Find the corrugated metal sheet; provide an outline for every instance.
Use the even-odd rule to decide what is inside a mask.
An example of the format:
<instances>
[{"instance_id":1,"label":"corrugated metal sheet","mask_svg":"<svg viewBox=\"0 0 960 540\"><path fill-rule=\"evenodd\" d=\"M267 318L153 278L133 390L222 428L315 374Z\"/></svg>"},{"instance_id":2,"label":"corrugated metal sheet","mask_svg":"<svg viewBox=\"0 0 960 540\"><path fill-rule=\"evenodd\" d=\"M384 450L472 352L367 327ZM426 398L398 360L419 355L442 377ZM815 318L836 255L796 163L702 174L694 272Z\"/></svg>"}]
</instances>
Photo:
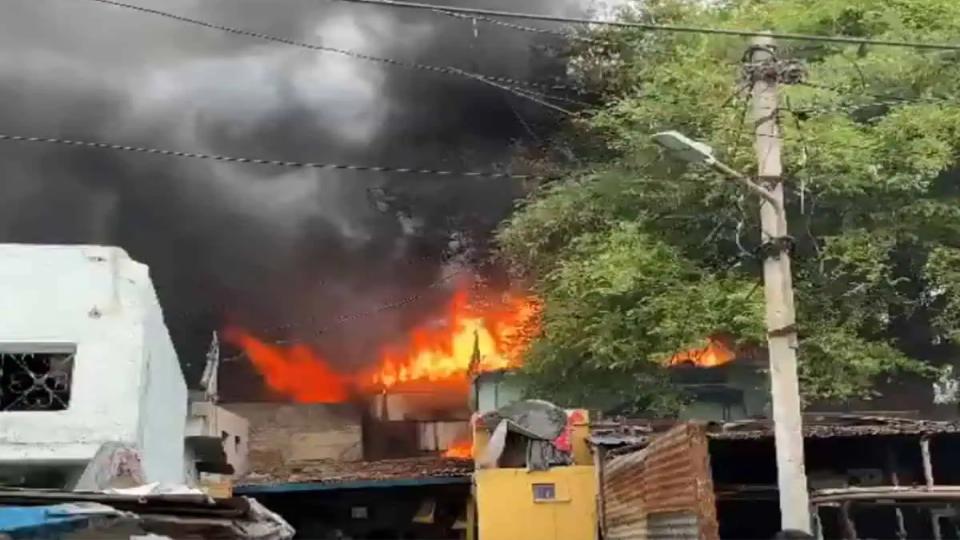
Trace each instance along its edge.
<instances>
[{"instance_id":1,"label":"corrugated metal sheet","mask_svg":"<svg viewBox=\"0 0 960 540\"><path fill-rule=\"evenodd\" d=\"M644 450L614 458L605 464L603 474L603 526L609 540L696 538L711 540L717 538L718 533L706 435L703 426L691 423L678 426L657 438Z\"/></svg>"},{"instance_id":2,"label":"corrugated metal sheet","mask_svg":"<svg viewBox=\"0 0 960 540\"><path fill-rule=\"evenodd\" d=\"M634 540L646 538L646 512L644 508L644 493L642 486L644 452L637 452L618 457L604 465L602 493L604 514L603 523L607 540Z\"/></svg>"},{"instance_id":3,"label":"corrugated metal sheet","mask_svg":"<svg viewBox=\"0 0 960 540\"><path fill-rule=\"evenodd\" d=\"M686 511L684 512L657 513L649 514L647 524L647 537L652 539L673 540L689 540L698 536L699 532L699 520L697 514L692 511Z\"/></svg>"}]
</instances>

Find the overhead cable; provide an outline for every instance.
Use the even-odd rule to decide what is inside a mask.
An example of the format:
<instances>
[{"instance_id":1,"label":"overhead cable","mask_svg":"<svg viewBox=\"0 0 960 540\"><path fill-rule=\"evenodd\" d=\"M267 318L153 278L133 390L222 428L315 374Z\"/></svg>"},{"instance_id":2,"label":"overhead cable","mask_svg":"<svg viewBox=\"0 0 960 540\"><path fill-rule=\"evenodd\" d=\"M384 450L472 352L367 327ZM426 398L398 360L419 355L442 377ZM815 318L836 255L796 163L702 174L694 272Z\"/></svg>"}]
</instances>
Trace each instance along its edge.
<instances>
[{"instance_id":1,"label":"overhead cable","mask_svg":"<svg viewBox=\"0 0 960 540\"><path fill-rule=\"evenodd\" d=\"M560 90L572 88L566 85L537 83L504 77L474 73L451 66L438 66L375 56L350 50L324 46L271 35L249 30L217 24L168 12L114 0L87 0L93 2L136 11L206 28L306 49L343 55L357 59L400 67L462 77L485 83L529 99L529 96L518 94L512 86L520 86L529 88L552 89Z\"/></svg>"},{"instance_id":2,"label":"overhead cable","mask_svg":"<svg viewBox=\"0 0 960 540\"><path fill-rule=\"evenodd\" d=\"M477 20L498 26L526 32L553 36L580 42L601 44L608 43L606 40L582 36L566 32L511 23L494 18L480 15L469 15L450 11L445 8L437 8L433 10L437 13L456 18L467 20Z\"/></svg>"},{"instance_id":3,"label":"overhead cable","mask_svg":"<svg viewBox=\"0 0 960 540\"><path fill-rule=\"evenodd\" d=\"M745 30L645 23L629 21L600 20L498 10L446 6L440 7L430 4L400 0L335 0L343 2L403 8L434 10L441 9L448 12L470 15L535 20L590 25L601 25L667 32L727 35L746 37L764 36L782 40L813 41L865 45L871 45L914 48L919 49L960 51L960 44L916 42L910 41L874 39L839 35L832 36L779 32L770 32L755 30Z\"/></svg>"},{"instance_id":4,"label":"overhead cable","mask_svg":"<svg viewBox=\"0 0 960 540\"><path fill-rule=\"evenodd\" d=\"M535 176L494 172L444 170L398 167L287 161L210 154L114 144L98 142L46 137L33 137L0 133L0 141L48 144L159 155L170 157L187 158L241 164L263 165L289 168L310 169L345 170L361 172L395 173L399 174L506 179L533 179Z\"/></svg>"},{"instance_id":5,"label":"overhead cable","mask_svg":"<svg viewBox=\"0 0 960 540\"><path fill-rule=\"evenodd\" d=\"M575 116L574 112L554 104L550 103L538 96L549 97L544 94L517 88L512 88L484 77L463 72L468 77L476 79L480 82L516 95L566 115L571 116Z\"/></svg>"}]
</instances>

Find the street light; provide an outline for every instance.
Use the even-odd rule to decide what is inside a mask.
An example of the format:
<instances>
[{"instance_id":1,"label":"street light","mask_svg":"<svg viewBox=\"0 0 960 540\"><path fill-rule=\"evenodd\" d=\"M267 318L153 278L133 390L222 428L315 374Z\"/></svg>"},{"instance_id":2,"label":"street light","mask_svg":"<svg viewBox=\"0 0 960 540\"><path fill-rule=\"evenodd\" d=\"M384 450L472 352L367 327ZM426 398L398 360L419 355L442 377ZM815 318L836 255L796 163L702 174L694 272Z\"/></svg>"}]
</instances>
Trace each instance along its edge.
<instances>
[{"instance_id":1,"label":"street light","mask_svg":"<svg viewBox=\"0 0 960 540\"><path fill-rule=\"evenodd\" d=\"M786 214L783 203L783 190L780 174L779 140L775 138L757 139L763 143L775 145L766 148L759 142L757 146L759 161L759 178L763 180L764 186L717 160L710 146L693 140L675 131L667 131L652 136L655 142L688 162L704 164L741 183L762 197L769 205L760 206L762 239L766 248L763 267L767 336L778 482L782 529L797 529L809 532L811 528L808 491L804 463L802 415L797 368L797 337L790 257L791 238L788 233ZM776 135L775 123L766 126Z\"/></svg>"},{"instance_id":2,"label":"street light","mask_svg":"<svg viewBox=\"0 0 960 540\"><path fill-rule=\"evenodd\" d=\"M783 206L776 197L766 189L754 182L746 176L725 164L717 160L713 153L713 149L709 145L692 139L676 131L665 131L653 135L652 139L660 146L664 148L677 157L690 163L706 165L720 172L729 178L740 182L753 191L774 207L778 214L783 215Z\"/></svg>"},{"instance_id":3,"label":"street light","mask_svg":"<svg viewBox=\"0 0 960 540\"><path fill-rule=\"evenodd\" d=\"M656 143L669 150L674 154L688 162L697 163L705 163L709 165L717 161L713 154L713 149L707 144L693 140L679 132L675 131L665 131L654 135L653 138Z\"/></svg>"}]
</instances>

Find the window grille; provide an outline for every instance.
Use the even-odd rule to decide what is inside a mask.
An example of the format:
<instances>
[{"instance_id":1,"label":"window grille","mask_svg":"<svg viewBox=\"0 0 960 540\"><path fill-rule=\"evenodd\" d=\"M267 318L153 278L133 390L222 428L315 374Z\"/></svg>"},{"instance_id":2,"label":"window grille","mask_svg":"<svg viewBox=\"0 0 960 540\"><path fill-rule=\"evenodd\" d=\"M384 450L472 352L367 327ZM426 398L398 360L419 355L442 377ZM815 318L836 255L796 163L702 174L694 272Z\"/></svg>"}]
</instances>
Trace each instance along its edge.
<instances>
[{"instance_id":1,"label":"window grille","mask_svg":"<svg viewBox=\"0 0 960 540\"><path fill-rule=\"evenodd\" d=\"M68 408L71 394L72 374L75 354L49 353L0 353L0 412L17 411L60 411Z\"/></svg>"}]
</instances>

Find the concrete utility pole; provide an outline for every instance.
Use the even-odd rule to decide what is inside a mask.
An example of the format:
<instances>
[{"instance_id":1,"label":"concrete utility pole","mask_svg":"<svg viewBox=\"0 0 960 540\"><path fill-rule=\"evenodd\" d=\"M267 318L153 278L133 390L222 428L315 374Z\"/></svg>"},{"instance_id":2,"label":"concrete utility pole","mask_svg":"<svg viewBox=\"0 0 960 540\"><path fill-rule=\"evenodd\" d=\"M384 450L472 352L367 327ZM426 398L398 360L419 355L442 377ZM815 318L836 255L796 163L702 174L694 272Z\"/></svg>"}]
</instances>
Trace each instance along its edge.
<instances>
[{"instance_id":1,"label":"concrete utility pole","mask_svg":"<svg viewBox=\"0 0 960 540\"><path fill-rule=\"evenodd\" d=\"M781 153L782 144L778 121L778 84L780 76L774 52L774 40L769 37L753 38L749 56L751 67L747 71L752 80L752 117L755 123L756 149L758 164L758 182L775 200L765 200L761 206L762 240L766 249L763 268L774 429L782 528L812 532L804 460L801 406L797 370L797 341L790 255L791 245L784 206Z\"/></svg>"}]
</instances>

